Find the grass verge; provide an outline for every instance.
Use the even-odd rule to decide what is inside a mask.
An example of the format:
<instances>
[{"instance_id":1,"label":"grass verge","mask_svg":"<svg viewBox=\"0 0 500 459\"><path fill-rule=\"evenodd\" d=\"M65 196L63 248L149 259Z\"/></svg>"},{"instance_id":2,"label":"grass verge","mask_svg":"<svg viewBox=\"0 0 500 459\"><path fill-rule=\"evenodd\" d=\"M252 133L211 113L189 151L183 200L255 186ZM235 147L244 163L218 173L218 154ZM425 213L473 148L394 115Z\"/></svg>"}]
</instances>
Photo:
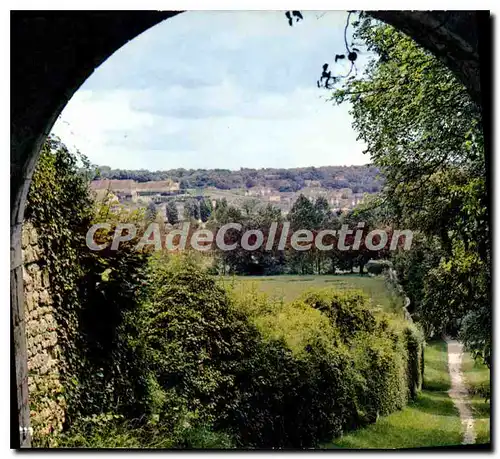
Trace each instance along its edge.
<instances>
[{"instance_id":1,"label":"grass verge","mask_svg":"<svg viewBox=\"0 0 500 459\"><path fill-rule=\"evenodd\" d=\"M485 444L490 442L490 422L491 406L489 401L487 402L483 393L484 389L490 386L490 371L487 366L473 359L469 353L465 353L463 357L462 369L466 383L471 394L471 406L474 419L474 424L476 435L476 444Z\"/></svg>"},{"instance_id":2,"label":"grass verge","mask_svg":"<svg viewBox=\"0 0 500 459\"><path fill-rule=\"evenodd\" d=\"M368 448L383 449L394 449L457 445L461 443L462 436L459 416L447 392L450 387L450 380L447 367L447 344L439 339L428 344L425 351L425 362L424 387L418 398L402 410L379 419L376 423L345 435L324 446L329 449L334 448L364 449Z\"/></svg>"}]
</instances>

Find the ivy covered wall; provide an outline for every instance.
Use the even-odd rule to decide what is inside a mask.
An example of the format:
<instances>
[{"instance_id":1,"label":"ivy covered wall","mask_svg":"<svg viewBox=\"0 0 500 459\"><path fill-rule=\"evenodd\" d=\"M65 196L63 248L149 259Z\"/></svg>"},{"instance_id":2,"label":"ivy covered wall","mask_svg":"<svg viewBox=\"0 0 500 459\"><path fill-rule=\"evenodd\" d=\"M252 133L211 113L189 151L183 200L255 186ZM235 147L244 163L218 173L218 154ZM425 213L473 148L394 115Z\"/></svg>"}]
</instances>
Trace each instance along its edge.
<instances>
[{"instance_id":1,"label":"ivy covered wall","mask_svg":"<svg viewBox=\"0 0 500 459\"><path fill-rule=\"evenodd\" d=\"M39 447L55 446L63 441L64 434L74 423L92 416L112 412L119 405L122 411L132 416L140 416L144 412L142 399L147 396L146 382L140 377L144 370L142 360L134 355L134 345L125 329L124 316L137 307L136 291L143 281L142 273L148 254L135 252L131 243L129 250L93 252L86 246L85 236L94 219L112 220L113 216L106 205L98 212L89 187L90 165L84 156L71 153L58 139L50 137L43 146L29 192L22 235L24 300L26 328L25 347L28 366L28 384L32 446ZM137 217L141 222L144 216L140 212ZM113 231L105 236L111 239ZM126 217L117 215L118 220Z\"/></svg>"},{"instance_id":2,"label":"ivy covered wall","mask_svg":"<svg viewBox=\"0 0 500 459\"><path fill-rule=\"evenodd\" d=\"M43 250L39 243L39 237L36 230L30 222L24 222L22 237L23 265L23 275L25 302L28 368L28 376L31 426L33 430L33 438L54 447L58 432L62 431L65 415L65 400L59 370L60 364L61 350L58 344L57 327L54 305L50 291L50 276Z\"/></svg>"}]
</instances>

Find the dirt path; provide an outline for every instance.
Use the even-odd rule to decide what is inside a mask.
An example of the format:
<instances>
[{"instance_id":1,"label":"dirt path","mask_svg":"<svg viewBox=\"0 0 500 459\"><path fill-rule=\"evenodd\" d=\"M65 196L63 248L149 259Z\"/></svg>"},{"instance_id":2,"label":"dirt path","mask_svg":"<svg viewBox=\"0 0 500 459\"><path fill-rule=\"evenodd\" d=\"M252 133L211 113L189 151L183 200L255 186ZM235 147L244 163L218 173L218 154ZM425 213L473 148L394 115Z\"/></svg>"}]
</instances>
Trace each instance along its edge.
<instances>
[{"instance_id":1,"label":"dirt path","mask_svg":"<svg viewBox=\"0 0 500 459\"><path fill-rule=\"evenodd\" d=\"M448 350L448 366L451 382L451 388L448 392L458 410L464 432L463 437L462 444L474 444L476 437L474 426L474 421L470 405L468 399L468 391L464 381L462 370L463 345L456 340L446 339Z\"/></svg>"}]
</instances>

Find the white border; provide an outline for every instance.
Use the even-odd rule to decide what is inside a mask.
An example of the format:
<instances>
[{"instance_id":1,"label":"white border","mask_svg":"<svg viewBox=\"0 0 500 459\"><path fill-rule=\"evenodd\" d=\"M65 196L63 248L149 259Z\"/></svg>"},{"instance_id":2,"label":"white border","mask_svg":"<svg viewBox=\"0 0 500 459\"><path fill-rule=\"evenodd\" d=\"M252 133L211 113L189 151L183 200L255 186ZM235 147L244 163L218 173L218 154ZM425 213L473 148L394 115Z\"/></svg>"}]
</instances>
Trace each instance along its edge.
<instances>
[{"instance_id":1,"label":"white border","mask_svg":"<svg viewBox=\"0 0 500 459\"><path fill-rule=\"evenodd\" d=\"M306 2L302 0L270 0L266 1L258 0L206 0L144 0L140 1L124 0L119 2L106 0L74 0L70 2L58 0L42 2L35 0L24 0L14 1L4 2L11 9L24 9L45 10L56 9L123 10L144 10L148 9L165 10L301 10L368 10L379 9L398 10L402 9L411 10L465 10L492 9L495 4L492 0L478 0L474 2L462 0L447 0L435 1L429 0L411 1L402 3L394 0L381 0L376 2L365 0L355 0L351 2L340 0L310 0Z\"/></svg>"},{"instance_id":2,"label":"white border","mask_svg":"<svg viewBox=\"0 0 500 459\"><path fill-rule=\"evenodd\" d=\"M151 0L110 2L105 0L84 0L42 2L34 0L11 1L2 2L1 14L0 33L2 38L0 59L4 64L10 61L10 9L18 10L90 10L222 10L340 10L407 9L427 10L432 9L463 10L478 9L491 10L494 15L498 9L498 2L479 0L473 2L460 0L433 1L427 0L404 2L389 0L383 0L376 2L361 0L351 2L330 0L286 1L268 0L264 1L254 0L241 0L237 2L225 0L183 0ZM1 293L3 300L3 334L4 344L1 354L1 366L4 375L1 379L3 398L1 424L1 440L5 449L9 447L10 437L9 407L10 403L10 386L7 374L10 368L10 311L8 306L10 302L9 262L10 258L6 242L10 236L6 221L0 228L5 249L2 259ZM2 120L4 149L1 158L4 166L0 168L6 174L10 167L7 153L10 149L10 127L7 121L10 116L10 96L9 71L6 67L3 73L2 86L3 115ZM4 199L0 200L3 215L10 214L10 208L6 196L10 195L10 180L4 179L0 184ZM496 199L494 203L495 227L494 241L500 240L496 237L500 227L498 218L499 206ZM494 176L500 177L500 159L494 160ZM500 271L494 270L494 285L500 285ZM171 457L185 457L186 452L180 453L168 452ZM494 119L493 132L497 132L499 125L498 118ZM499 49L498 34L493 43L494 51ZM426 457L439 456L440 452L425 452ZM497 331L500 314L498 310L494 315ZM494 392L498 394L498 380L494 379L495 383ZM497 89L493 111L497 107L498 93ZM348 454L368 455L349 450ZM57 453L57 457L66 457L67 453ZM261 453L260 457L272 456L270 453ZM493 194L497 197L497 189L494 184ZM55 456L55 452L49 452L48 456ZM292 458L293 453L283 453ZM494 74L498 75L497 63ZM496 431L491 434L494 439Z\"/></svg>"}]
</instances>

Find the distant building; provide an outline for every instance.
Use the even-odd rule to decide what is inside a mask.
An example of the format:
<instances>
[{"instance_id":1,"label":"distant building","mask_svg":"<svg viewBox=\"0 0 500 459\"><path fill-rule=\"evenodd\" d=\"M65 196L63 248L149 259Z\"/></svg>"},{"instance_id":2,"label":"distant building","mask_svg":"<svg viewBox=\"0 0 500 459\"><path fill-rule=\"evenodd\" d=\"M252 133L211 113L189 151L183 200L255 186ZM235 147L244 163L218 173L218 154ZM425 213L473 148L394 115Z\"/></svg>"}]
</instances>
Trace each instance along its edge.
<instances>
[{"instance_id":1,"label":"distant building","mask_svg":"<svg viewBox=\"0 0 500 459\"><path fill-rule=\"evenodd\" d=\"M265 196L270 195L273 191L272 189L268 187L257 186L246 190L245 192L245 196L256 196L254 197Z\"/></svg>"},{"instance_id":2,"label":"distant building","mask_svg":"<svg viewBox=\"0 0 500 459\"><path fill-rule=\"evenodd\" d=\"M179 194L180 190L179 183L169 180L160 181L138 182L131 180L114 180L105 179L101 180L93 180L90 185L92 191L99 195L107 190L117 196L120 201L136 201L140 198L153 199L156 197L167 196Z\"/></svg>"},{"instance_id":3,"label":"distant building","mask_svg":"<svg viewBox=\"0 0 500 459\"><path fill-rule=\"evenodd\" d=\"M105 179L103 180L95 180L91 182L90 186L91 190L95 192L97 196L101 196L104 192L111 192L120 200L128 200L136 201L137 195L134 189L134 185L136 182L132 180L111 180Z\"/></svg>"},{"instance_id":4,"label":"distant building","mask_svg":"<svg viewBox=\"0 0 500 459\"><path fill-rule=\"evenodd\" d=\"M166 194L164 195L173 194L177 194L180 190L180 184L171 180L165 180L163 181L153 181L136 183L135 188L139 196L143 194Z\"/></svg>"}]
</instances>

